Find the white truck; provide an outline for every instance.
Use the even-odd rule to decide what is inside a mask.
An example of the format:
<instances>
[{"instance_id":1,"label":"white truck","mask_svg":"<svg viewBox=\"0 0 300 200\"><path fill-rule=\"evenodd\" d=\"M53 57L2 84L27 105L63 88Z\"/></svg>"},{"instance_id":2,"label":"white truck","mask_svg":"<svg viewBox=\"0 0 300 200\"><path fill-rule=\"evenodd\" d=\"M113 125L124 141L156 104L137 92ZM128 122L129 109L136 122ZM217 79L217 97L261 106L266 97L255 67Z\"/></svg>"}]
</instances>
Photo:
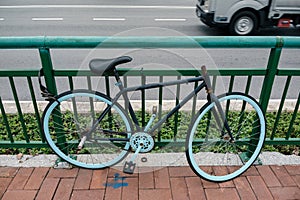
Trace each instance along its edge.
<instances>
[{"instance_id":1,"label":"white truck","mask_svg":"<svg viewBox=\"0 0 300 200\"><path fill-rule=\"evenodd\" d=\"M278 27L299 27L300 23L300 0L198 0L196 7L196 15L200 18L202 22L211 27L224 27L229 30L230 34L237 35L251 35L260 28L271 27L277 26Z\"/></svg>"}]
</instances>

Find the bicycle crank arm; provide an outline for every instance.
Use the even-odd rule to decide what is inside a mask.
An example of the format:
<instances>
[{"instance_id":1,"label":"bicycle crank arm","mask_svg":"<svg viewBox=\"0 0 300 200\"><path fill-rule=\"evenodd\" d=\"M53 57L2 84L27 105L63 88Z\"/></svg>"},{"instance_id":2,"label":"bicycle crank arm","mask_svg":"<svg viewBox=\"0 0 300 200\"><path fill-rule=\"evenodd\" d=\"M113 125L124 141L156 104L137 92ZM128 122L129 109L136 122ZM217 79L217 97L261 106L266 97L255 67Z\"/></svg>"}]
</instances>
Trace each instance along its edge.
<instances>
[{"instance_id":1,"label":"bicycle crank arm","mask_svg":"<svg viewBox=\"0 0 300 200\"><path fill-rule=\"evenodd\" d=\"M153 106L152 111L152 115L145 128L144 127L144 132L147 132L150 128L156 117L157 110L157 106Z\"/></svg>"},{"instance_id":2,"label":"bicycle crank arm","mask_svg":"<svg viewBox=\"0 0 300 200\"><path fill-rule=\"evenodd\" d=\"M136 150L134 154L131 158L130 161L126 161L123 168L123 172L129 174L133 174L134 172L134 168L135 170L136 163L134 163L134 161L136 158L138 154L141 150L143 146L143 144L142 142Z\"/></svg>"}]
</instances>

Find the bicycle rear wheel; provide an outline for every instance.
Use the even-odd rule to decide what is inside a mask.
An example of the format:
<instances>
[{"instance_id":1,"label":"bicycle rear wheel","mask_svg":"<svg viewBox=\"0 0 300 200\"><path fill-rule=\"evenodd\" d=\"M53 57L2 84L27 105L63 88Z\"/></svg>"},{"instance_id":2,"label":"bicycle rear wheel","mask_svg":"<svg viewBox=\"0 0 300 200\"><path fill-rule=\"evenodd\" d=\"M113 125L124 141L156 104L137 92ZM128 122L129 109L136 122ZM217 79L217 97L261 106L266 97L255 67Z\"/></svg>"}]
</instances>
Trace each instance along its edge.
<instances>
[{"instance_id":1,"label":"bicycle rear wheel","mask_svg":"<svg viewBox=\"0 0 300 200\"><path fill-rule=\"evenodd\" d=\"M75 166L92 169L96 169L108 167L114 165L119 162L128 154L128 150L130 146L129 139L131 135L132 127L127 115L120 105L116 103L113 106L109 97L101 93L85 90L76 90L63 93L57 97L57 100L49 103L44 112L43 119L43 128L46 139L49 145L56 154L64 160ZM112 106L93 132L90 131L100 115L106 108ZM80 144L84 144L81 148Z\"/></svg>"},{"instance_id":2,"label":"bicycle rear wheel","mask_svg":"<svg viewBox=\"0 0 300 200\"><path fill-rule=\"evenodd\" d=\"M194 172L199 176L207 180L215 182L221 182L230 180L240 175L248 169L256 160L262 148L265 138L265 128L266 128L264 115L256 100L249 96L241 93L231 93L218 97L226 119L232 133L233 141L231 139L230 135L222 125L220 127L220 116L212 113L215 108L217 110L215 103L208 103L198 112L190 126L186 143L186 155L189 163Z\"/></svg>"}]
</instances>

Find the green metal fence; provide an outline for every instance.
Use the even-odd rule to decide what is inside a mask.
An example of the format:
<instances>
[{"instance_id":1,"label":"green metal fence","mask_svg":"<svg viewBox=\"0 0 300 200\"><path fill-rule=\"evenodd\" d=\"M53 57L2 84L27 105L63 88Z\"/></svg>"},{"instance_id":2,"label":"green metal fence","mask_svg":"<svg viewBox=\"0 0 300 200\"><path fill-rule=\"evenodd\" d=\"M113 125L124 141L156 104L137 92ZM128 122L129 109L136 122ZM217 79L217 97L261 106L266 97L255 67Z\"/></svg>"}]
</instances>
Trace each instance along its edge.
<instances>
[{"instance_id":1,"label":"green metal fence","mask_svg":"<svg viewBox=\"0 0 300 200\"><path fill-rule=\"evenodd\" d=\"M229 79L228 91L233 90L236 78L244 78L246 85L242 92L249 93L254 77L260 77L263 81L258 98L263 110L268 114L268 108L272 91L276 89L273 85L276 78L284 79L285 85L280 102L276 111L272 111L275 118L268 122L268 131L266 140L266 144L273 145L300 145L300 131L299 102L300 100L299 85L296 89L296 97L294 101L292 110L286 111L284 107L287 97L287 93L291 86L291 79L300 77L300 67L292 69L279 68L279 63L283 49L300 49L300 38L296 37L192 37L188 39L195 42L191 44L181 37L121 37L112 39L107 42L107 37L0 37L0 50L17 49L35 49L39 52L41 67L44 69L46 85L51 93L57 94L58 89L61 85L57 83L58 78L63 78L67 79L68 89L74 89L74 78L79 76L85 78L88 88L92 90L92 79L95 75L86 70L57 69L53 64L51 57L51 49L91 49L96 47L105 42L100 48L110 48L114 49L127 48L196 48L195 43L206 49L241 49L239 48L248 49L269 49L269 52L267 65L260 68L230 68L214 70L209 70L214 82L221 76ZM39 92L35 86L37 82L38 69L28 69L16 70L12 65L9 70L4 69L0 69L0 80L6 80L8 84L4 86L13 95L13 104L16 108L15 122L11 118L11 114L7 113L7 104L6 99L2 99L3 94L0 94L0 108L1 112L0 121L0 148L37 148L48 147L42 134L41 117L42 110L37 102ZM141 84L145 83L148 77L158 77L161 82L165 77L172 76L179 79L185 76L196 76L199 72L194 69L183 69L169 70L162 72L149 69L143 69L143 77L139 71L134 71L127 75L128 69L120 69L121 74L125 75L124 80L126 86L128 77L134 77L141 76ZM16 79L21 79L27 82L21 87L26 87L30 94L31 102L34 112L34 121L33 125L27 121L27 114L23 112L16 86ZM146 124L146 99L145 94L142 90L141 99L142 124ZM110 84L109 77L105 77L106 93L110 95ZM288 121L284 118L285 123L282 126L281 119L287 113L289 114ZM161 105L163 90L159 88L159 101ZM181 89L178 85L176 91L178 97ZM175 136L178 128L175 124L174 131ZM191 112L195 113L195 107L193 107ZM178 115L175 115L175 121L178 120ZM159 136L158 141L163 142ZM163 112L159 107L159 113Z\"/></svg>"}]
</instances>

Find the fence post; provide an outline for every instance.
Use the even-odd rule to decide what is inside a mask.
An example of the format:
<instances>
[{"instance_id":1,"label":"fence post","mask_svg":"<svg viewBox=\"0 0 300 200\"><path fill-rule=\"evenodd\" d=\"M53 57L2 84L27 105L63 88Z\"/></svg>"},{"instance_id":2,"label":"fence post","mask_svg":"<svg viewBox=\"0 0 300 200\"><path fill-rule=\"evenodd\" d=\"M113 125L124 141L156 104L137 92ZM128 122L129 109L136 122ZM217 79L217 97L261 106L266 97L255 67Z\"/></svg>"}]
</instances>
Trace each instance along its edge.
<instances>
[{"instance_id":1,"label":"fence post","mask_svg":"<svg viewBox=\"0 0 300 200\"><path fill-rule=\"evenodd\" d=\"M47 48L40 48L39 50L42 66L44 73L45 81L47 88L49 92L55 95L57 95L57 90L55 81L53 71L53 67L50 54L50 50Z\"/></svg>"},{"instance_id":2,"label":"fence post","mask_svg":"<svg viewBox=\"0 0 300 200\"><path fill-rule=\"evenodd\" d=\"M277 71L283 44L283 40L280 36L276 38L276 43L275 47L271 49L269 57L265 76L261 92L259 101L263 112L266 113L269 101L271 94L272 88ZM258 140L258 135L254 133L256 133L258 128L254 128L256 129L253 129L253 132L254 137L249 142L254 144L249 146L249 152L254 152L255 150L255 145ZM251 155L246 154L246 158L243 158L246 160L251 157L249 156ZM258 122L254 124L254 127L258 127ZM258 158L258 163L262 162Z\"/></svg>"},{"instance_id":3,"label":"fence post","mask_svg":"<svg viewBox=\"0 0 300 200\"><path fill-rule=\"evenodd\" d=\"M268 105L271 94L272 89L274 81L277 71L281 53L283 45L283 38L278 36L276 39L276 44L275 48L272 48L270 52L269 58L267 66L266 74L264 80L261 92L259 101L261 105L262 111L265 113L267 110Z\"/></svg>"},{"instance_id":4,"label":"fence post","mask_svg":"<svg viewBox=\"0 0 300 200\"><path fill-rule=\"evenodd\" d=\"M49 48L39 48L40 56L44 74L46 85L49 92L56 96L57 94L57 89L55 80L54 75L52 62ZM53 120L55 123L55 130L57 134L56 137L58 143L61 144L65 144L66 142L66 138L64 134L64 132L59 125L63 123L61 116L60 107L59 107L53 111Z\"/></svg>"}]
</instances>

